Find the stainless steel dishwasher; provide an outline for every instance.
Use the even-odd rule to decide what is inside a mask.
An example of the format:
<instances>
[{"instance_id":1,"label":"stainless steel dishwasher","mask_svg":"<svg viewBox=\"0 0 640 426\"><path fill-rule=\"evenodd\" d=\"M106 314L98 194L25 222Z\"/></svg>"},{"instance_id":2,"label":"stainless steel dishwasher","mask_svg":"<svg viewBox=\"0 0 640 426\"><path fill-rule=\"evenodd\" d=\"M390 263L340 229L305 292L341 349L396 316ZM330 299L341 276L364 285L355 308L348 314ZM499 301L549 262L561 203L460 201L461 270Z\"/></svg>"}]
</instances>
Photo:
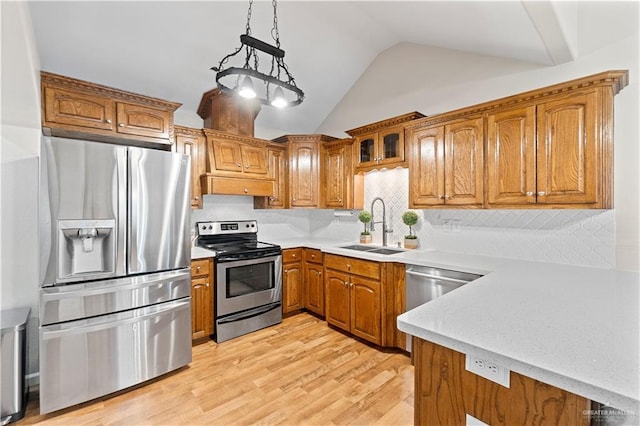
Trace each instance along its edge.
<instances>
[{"instance_id":1,"label":"stainless steel dishwasher","mask_svg":"<svg viewBox=\"0 0 640 426\"><path fill-rule=\"evenodd\" d=\"M424 266L407 265L406 274L406 311L413 309L483 276L482 275ZM411 353L411 336L407 334L407 351Z\"/></svg>"}]
</instances>

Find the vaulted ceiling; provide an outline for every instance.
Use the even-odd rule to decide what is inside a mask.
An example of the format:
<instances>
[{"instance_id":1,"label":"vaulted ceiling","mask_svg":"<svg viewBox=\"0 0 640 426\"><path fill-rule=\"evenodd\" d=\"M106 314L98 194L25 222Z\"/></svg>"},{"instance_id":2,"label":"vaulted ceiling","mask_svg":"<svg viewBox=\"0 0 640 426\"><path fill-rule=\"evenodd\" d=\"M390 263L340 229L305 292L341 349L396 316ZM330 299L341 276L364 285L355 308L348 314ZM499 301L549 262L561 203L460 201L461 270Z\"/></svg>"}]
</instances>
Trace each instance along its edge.
<instances>
[{"instance_id":1,"label":"vaulted ceiling","mask_svg":"<svg viewBox=\"0 0 640 426\"><path fill-rule=\"evenodd\" d=\"M483 1L283 1L278 4L279 32L286 63L306 97L302 105L282 110L264 106L255 126L275 127L287 133L313 133L380 52L406 42L514 59L546 65L571 61L577 53L575 36L577 11L575 2L551 2L543 0L530 2L512 1L487 2ZM215 86L215 73L209 69L240 45L239 37L245 30L248 1L140 1L95 1L73 2L41 1L28 3L42 69L118 88L182 103L181 112L194 114L203 93ZM253 6L251 25L253 36L271 42L272 2L256 1Z\"/></svg>"}]
</instances>

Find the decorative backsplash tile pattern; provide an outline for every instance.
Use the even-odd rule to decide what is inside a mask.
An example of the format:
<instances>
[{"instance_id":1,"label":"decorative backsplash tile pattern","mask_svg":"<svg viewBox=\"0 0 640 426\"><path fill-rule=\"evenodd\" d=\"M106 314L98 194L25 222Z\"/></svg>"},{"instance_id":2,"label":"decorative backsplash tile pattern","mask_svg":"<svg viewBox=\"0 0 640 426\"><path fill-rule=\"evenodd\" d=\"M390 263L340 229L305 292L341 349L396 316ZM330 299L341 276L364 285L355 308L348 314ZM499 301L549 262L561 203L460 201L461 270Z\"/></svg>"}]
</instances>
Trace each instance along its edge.
<instances>
[{"instance_id":1,"label":"decorative backsplash tile pattern","mask_svg":"<svg viewBox=\"0 0 640 426\"><path fill-rule=\"evenodd\" d=\"M421 219L414 228L420 239L421 247L455 252L600 267L615 267L615 212L611 210L463 210L426 209L416 211ZM365 176L365 207L369 209L372 198L381 197L385 201L388 216L394 232L387 237L390 244L402 240L409 228L401 222L401 214L408 209L408 169L395 169L371 172ZM374 233L374 242L381 242L380 230ZM376 204L376 212L381 208Z\"/></svg>"},{"instance_id":2,"label":"decorative backsplash tile pattern","mask_svg":"<svg viewBox=\"0 0 640 426\"><path fill-rule=\"evenodd\" d=\"M464 253L600 267L615 267L615 211L611 210L461 210L426 209L416 211L421 219L414 228L420 240L421 247ZM205 196L203 210L193 210L192 222L208 220L257 219L259 224L259 238L265 241L309 236L344 241L357 241L362 225L357 219L358 211L348 212L338 216L331 210L307 209L275 210L254 210L252 196ZM388 235L389 246L402 242L409 229L401 220L402 213L408 209L408 169L399 168L390 170L369 172L365 177L364 205L367 210L371 210L371 202L376 197L382 197L386 206L387 222L394 231ZM382 225L377 225L372 242L380 244ZM376 220L382 220L382 206L377 202L373 212Z\"/></svg>"}]
</instances>

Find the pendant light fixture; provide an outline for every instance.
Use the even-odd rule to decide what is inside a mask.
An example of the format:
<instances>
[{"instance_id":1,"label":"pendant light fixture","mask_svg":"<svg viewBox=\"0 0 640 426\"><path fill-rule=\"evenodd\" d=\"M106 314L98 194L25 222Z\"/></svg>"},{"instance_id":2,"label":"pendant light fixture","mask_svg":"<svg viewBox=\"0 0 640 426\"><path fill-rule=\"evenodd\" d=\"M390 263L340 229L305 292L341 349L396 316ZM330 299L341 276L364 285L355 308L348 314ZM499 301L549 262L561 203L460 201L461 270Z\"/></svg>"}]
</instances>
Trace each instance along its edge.
<instances>
[{"instance_id":1,"label":"pendant light fixture","mask_svg":"<svg viewBox=\"0 0 640 426\"><path fill-rule=\"evenodd\" d=\"M216 72L216 82L221 91L230 94L236 94L247 99L257 99L261 104L274 106L279 108L298 105L304 100L304 92L298 88L293 77L284 61L285 52L280 47L277 13L277 0L272 0L273 12L273 26L271 32L275 45L264 42L251 36L251 29L250 25L252 10L253 0L250 0L247 16L246 31L240 37L241 45L233 52L222 58L218 66L210 68ZM237 54L244 51L244 63L239 66L225 66L230 59L239 56L235 59L241 59L242 55ZM259 70L260 58L265 58L270 67L269 74Z\"/></svg>"}]
</instances>

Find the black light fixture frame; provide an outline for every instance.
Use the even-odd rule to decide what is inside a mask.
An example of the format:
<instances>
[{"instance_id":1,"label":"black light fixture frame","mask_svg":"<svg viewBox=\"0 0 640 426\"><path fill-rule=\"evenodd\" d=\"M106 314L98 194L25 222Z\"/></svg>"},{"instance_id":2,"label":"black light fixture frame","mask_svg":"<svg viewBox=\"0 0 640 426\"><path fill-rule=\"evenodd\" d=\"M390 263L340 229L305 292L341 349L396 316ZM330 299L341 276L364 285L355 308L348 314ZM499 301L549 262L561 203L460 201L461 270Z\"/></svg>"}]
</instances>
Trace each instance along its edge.
<instances>
[{"instance_id":1,"label":"black light fixture frame","mask_svg":"<svg viewBox=\"0 0 640 426\"><path fill-rule=\"evenodd\" d=\"M250 20L253 0L250 0L246 29L246 33L240 36L241 46L221 60L218 66L210 68L216 72L216 83L222 92L232 95L236 94L241 76L247 76L264 82L266 96L257 98L262 105L271 105L271 96L268 86L279 87L295 95L295 100L287 100L287 106L297 106L304 100L304 92L297 86L284 61L285 51L280 48L279 34L277 29L276 0L272 1L274 12L274 25L272 32L276 46L270 44L251 36ZM268 75L258 70L258 58L256 50L263 52L271 56L271 69ZM246 54L243 68L235 67L224 68L224 64L231 58L235 56L244 49ZM236 85L233 89L220 80L231 75L237 75ZM279 78L283 73L286 77L286 81ZM254 68L250 67L253 60Z\"/></svg>"}]
</instances>

